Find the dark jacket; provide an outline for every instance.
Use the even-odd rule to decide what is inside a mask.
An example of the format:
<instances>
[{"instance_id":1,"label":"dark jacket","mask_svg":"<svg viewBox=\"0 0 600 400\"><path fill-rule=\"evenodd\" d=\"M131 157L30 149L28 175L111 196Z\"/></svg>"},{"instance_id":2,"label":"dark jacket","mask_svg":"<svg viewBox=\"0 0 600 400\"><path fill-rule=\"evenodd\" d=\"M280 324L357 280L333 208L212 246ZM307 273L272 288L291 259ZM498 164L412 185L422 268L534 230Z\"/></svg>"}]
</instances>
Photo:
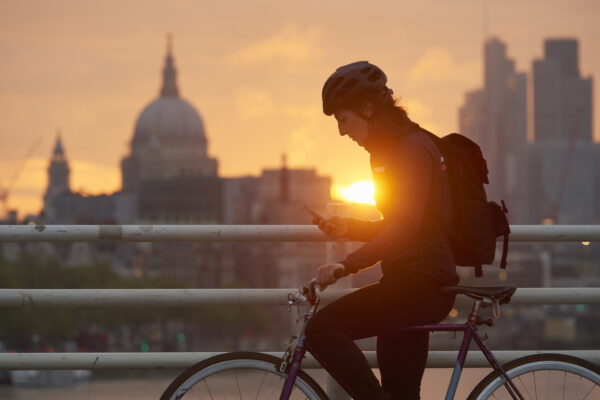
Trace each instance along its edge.
<instances>
[{"instance_id":1,"label":"dark jacket","mask_svg":"<svg viewBox=\"0 0 600 400\"><path fill-rule=\"evenodd\" d=\"M374 222L348 219L348 235L350 239L368 242L341 261L348 273L355 273L382 260L383 276L411 273L425 274L445 284L454 284L458 282L452 251L443 228L451 219L450 188L443 157L433 142L418 125L411 122L398 111L379 124L377 132L370 132L366 147L371 156L371 166L375 188L375 199L377 208L383 214L383 219Z\"/></svg>"}]
</instances>

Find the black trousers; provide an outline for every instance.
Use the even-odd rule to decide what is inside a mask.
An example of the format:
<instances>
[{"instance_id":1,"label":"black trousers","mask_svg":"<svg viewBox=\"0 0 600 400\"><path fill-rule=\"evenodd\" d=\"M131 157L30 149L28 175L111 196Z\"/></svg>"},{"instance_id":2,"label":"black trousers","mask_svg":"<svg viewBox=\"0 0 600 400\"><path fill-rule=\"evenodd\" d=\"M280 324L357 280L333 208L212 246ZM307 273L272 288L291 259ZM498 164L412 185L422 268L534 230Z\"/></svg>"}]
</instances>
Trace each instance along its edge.
<instances>
[{"instance_id":1,"label":"black trousers","mask_svg":"<svg viewBox=\"0 0 600 400\"><path fill-rule=\"evenodd\" d=\"M441 283L427 276L413 273L402 276L385 276L377 283L357 290L333 302L316 313L306 328L306 345L308 350L355 400L389 399L398 400L420 399L420 384L427 359L429 339L429 332L398 332L399 328L412 325L437 323L446 317L453 305L455 296L443 294L439 290ZM377 336L377 356L382 382L380 386L366 359L353 340Z\"/></svg>"}]
</instances>

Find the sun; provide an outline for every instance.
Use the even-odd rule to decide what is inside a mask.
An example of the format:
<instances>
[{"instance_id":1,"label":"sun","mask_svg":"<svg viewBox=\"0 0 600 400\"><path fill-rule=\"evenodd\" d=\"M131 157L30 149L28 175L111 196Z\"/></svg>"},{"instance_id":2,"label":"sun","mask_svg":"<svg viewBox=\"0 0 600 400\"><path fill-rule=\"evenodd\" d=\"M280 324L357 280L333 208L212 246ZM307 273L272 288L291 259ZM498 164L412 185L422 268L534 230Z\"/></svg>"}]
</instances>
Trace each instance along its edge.
<instances>
[{"instance_id":1,"label":"sun","mask_svg":"<svg viewBox=\"0 0 600 400\"><path fill-rule=\"evenodd\" d=\"M360 181L350 185L346 187L340 187L338 191L341 197L347 202L367 204L375 205L374 194L374 185L372 181Z\"/></svg>"}]
</instances>

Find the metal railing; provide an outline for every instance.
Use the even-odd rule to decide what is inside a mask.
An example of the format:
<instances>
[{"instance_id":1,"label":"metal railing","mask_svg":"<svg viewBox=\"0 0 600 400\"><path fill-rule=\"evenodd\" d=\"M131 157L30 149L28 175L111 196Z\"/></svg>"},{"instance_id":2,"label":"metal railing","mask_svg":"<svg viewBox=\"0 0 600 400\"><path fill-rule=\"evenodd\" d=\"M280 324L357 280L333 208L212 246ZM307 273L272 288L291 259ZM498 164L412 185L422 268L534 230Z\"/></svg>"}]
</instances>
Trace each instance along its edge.
<instances>
[{"instance_id":1,"label":"metal railing","mask_svg":"<svg viewBox=\"0 0 600 400\"><path fill-rule=\"evenodd\" d=\"M261 241L294 242L326 241L327 237L315 226L311 225L5 225L0 227L0 242L88 242L111 241L142 242L230 241L256 242ZM512 225L510 238L511 242L571 242L600 241L600 225Z\"/></svg>"},{"instance_id":2,"label":"metal railing","mask_svg":"<svg viewBox=\"0 0 600 400\"><path fill-rule=\"evenodd\" d=\"M313 225L287 226L235 225L40 225L0 225L0 242L94 242L107 241L152 242L243 241L310 242L327 241L327 237ZM0 289L0 306L44 307L49 306L134 306L138 305L185 306L196 306L209 304L256 305L286 305L287 295L296 288L290 289L39 289ZM183 368L218 353L179 352L171 353L0 353L0 369L85 369L154 368ZM600 241L600 226L592 225L543 226L531 225L511 226L511 242L583 242ZM521 288L513 297L512 304L600 304L600 288ZM431 351L426 367L454 367L457 351ZM574 351L556 351L575 355L600 364L600 350L578 350ZM496 356L503 362L540 351L495 351ZM327 303L347 293L351 289L329 289L321 295L323 303ZM475 352L468 356L465 366L477 367L488 365L482 355ZM343 245L328 249L328 257L337 257L344 250ZM375 353L365 352L371 366L377 367ZM308 368L318 368L318 363L309 356L304 365Z\"/></svg>"}]
</instances>

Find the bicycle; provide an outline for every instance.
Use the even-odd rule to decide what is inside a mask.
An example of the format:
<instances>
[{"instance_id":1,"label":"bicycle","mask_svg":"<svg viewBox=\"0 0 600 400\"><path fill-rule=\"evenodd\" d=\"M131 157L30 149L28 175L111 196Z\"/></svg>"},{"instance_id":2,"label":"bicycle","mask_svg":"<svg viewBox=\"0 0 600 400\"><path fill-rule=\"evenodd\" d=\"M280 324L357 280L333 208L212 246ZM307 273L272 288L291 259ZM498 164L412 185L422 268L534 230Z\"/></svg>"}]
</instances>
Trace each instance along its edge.
<instances>
[{"instance_id":1,"label":"bicycle","mask_svg":"<svg viewBox=\"0 0 600 400\"><path fill-rule=\"evenodd\" d=\"M493 369L472 391L467 400L500 399L504 398L517 400L547 398L556 393L563 400L600 399L600 367L585 360L562 354L539 354L522 357L501 366L476 330L479 325L494 326L494 320L482 318L479 314L484 307L492 307L495 319L499 317L500 305L508 303L516 290L515 286L481 287L450 286L441 289L444 293L461 294L474 299L472 310L464 324L438 324L406 327L402 330L415 330L465 332L446 395L445 400L453 400L471 341L475 342ZM301 287L298 294L288 294L288 306L307 304L311 308L299 318L303 323L298 335L293 335L288 348L282 358L255 352L235 352L218 355L200 362L181 373L170 385L162 395L161 400L178 400L183 398L216 399L244 398L261 399L277 398L284 400L297 398L315 400L328 398L322 388L305 372L300 369L306 350L304 346L304 331L307 324L316 312L320 299L315 290L314 278L307 287Z\"/></svg>"}]
</instances>

